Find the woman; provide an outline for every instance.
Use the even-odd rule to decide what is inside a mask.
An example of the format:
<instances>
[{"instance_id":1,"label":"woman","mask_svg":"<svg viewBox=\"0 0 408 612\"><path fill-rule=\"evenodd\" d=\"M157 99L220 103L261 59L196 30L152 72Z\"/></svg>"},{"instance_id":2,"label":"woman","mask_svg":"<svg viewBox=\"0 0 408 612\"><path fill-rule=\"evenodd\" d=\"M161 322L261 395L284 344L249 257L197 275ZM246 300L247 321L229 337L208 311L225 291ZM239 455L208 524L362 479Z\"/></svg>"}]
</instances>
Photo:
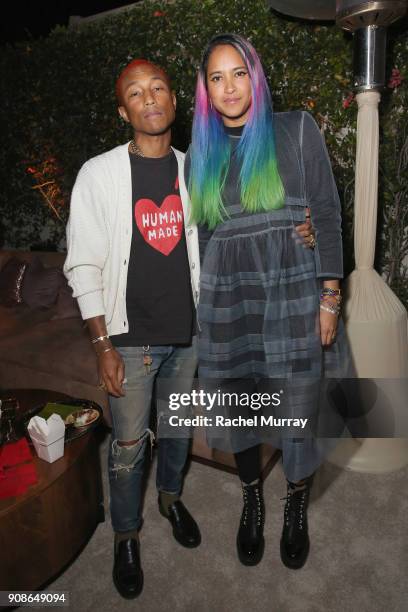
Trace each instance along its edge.
<instances>
[{"instance_id":1,"label":"woman","mask_svg":"<svg viewBox=\"0 0 408 612\"><path fill-rule=\"evenodd\" d=\"M338 366L348 353L339 354L344 347L342 327L337 324L341 300L339 282L342 275L342 252L340 205L327 153L318 128L311 116L305 112L273 113L270 94L259 58L250 43L238 35L222 34L212 39L205 50L198 76L192 138L186 164L193 220L199 224L202 261L198 318L200 329L199 352L199 375L204 384L225 390L279 390L281 401L280 416L315 418L319 399L319 379L324 375L338 376L345 369ZM244 427L215 432L208 430L209 443L221 449L233 451L242 483L244 503L237 539L238 556L243 564L254 565L261 560L264 548L264 508L260 478L259 442L278 442L270 427ZM281 543L281 559L289 568L299 568L305 563L309 548L306 512L312 475L323 459L324 450L317 439L281 431L279 440L287 483L287 494ZM310 208L318 245L314 251L302 247L294 236L294 227L304 220L306 206Z\"/></svg>"}]
</instances>

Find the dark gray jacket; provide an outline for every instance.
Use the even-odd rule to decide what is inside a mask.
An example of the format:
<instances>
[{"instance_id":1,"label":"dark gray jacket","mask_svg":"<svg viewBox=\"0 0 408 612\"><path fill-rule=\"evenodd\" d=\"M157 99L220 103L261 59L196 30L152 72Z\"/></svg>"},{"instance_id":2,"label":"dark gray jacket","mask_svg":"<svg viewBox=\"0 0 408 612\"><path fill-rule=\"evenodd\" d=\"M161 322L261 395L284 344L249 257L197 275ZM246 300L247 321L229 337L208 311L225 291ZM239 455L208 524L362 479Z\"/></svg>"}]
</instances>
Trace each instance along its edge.
<instances>
[{"instance_id":1,"label":"dark gray jacket","mask_svg":"<svg viewBox=\"0 0 408 612\"><path fill-rule=\"evenodd\" d=\"M285 206L310 207L312 223L316 233L316 245L315 249L316 273L318 278L343 278L343 260L341 226L341 206L325 143L316 122L310 114L304 111L292 111L274 114L275 140L279 170L285 191ZM239 182L239 169L232 164L227 175L224 203L227 203L230 188L235 190ZM200 253L201 259L212 232L205 227L199 226ZM186 184L188 185L190 165L190 154L188 150L185 165Z\"/></svg>"}]
</instances>

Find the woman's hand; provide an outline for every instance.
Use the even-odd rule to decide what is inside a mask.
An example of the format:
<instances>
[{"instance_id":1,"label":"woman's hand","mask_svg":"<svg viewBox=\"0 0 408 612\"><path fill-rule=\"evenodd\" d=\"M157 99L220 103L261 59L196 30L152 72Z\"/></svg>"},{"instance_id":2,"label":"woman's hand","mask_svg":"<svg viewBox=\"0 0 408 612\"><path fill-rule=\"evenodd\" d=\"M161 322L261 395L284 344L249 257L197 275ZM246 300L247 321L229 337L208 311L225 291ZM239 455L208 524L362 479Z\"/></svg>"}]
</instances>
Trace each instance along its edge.
<instances>
[{"instance_id":1,"label":"woman's hand","mask_svg":"<svg viewBox=\"0 0 408 612\"><path fill-rule=\"evenodd\" d=\"M323 287L320 296L320 328L321 342L322 346L327 346L331 344L335 341L336 337L338 323L338 319L340 312L340 308L342 300L338 279L325 279L323 282Z\"/></svg>"},{"instance_id":2,"label":"woman's hand","mask_svg":"<svg viewBox=\"0 0 408 612\"><path fill-rule=\"evenodd\" d=\"M329 346L335 341L336 337L338 321L338 315L324 310L320 309L320 326L321 342L322 346Z\"/></svg>"},{"instance_id":3,"label":"woman's hand","mask_svg":"<svg viewBox=\"0 0 408 612\"><path fill-rule=\"evenodd\" d=\"M99 378L100 382L100 388L105 390L110 394L116 397L122 397L125 395L122 386L125 375L125 366L122 357L116 349L112 347L111 349L105 352L100 352L97 354Z\"/></svg>"}]
</instances>

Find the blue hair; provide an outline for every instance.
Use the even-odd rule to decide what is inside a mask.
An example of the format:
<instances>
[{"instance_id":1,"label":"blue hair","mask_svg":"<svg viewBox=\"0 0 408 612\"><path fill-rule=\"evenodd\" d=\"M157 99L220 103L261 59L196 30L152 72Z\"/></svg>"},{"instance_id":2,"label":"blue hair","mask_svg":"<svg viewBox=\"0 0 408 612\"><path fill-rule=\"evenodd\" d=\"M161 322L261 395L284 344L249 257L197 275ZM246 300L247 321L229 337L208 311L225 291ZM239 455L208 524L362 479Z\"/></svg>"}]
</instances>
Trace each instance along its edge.
<instances>
[{"instance_id":1,"label":"blue hair","mask_svg":"<svg viewBox=\"0 0 408 612\"><path fill-rule=\"evenodd\" d=\"M192 206L192 218L196 223L205 224L212 229L228 217L226 210L222 201L222 193L230 162L230 143L220 115L212 106L208 95L206 73L210 55L214 48L221 45L231 45L239 52L247 67L251 83L252 99L249 115L237 148L237 156L241 164L240 177L241 200L243 209L253 213L281 208L284 203L284 189L278 170L274 139L272 102L270 93L258 55L250 43L238 35L232 34L223 34L213 38L209 43L204 53L197 80L194 121L193 119L191 154L191 169L189 183L189 189Z\"/></svg>"}]
</instances>

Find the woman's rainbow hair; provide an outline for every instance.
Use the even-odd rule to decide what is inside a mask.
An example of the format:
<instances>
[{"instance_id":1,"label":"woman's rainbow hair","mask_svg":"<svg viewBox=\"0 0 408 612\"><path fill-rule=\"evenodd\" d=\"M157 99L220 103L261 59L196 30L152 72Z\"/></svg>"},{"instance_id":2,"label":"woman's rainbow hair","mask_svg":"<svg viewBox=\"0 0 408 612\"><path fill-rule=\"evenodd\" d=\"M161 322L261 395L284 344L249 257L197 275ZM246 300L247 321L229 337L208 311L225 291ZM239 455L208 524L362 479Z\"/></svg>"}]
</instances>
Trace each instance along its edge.
<instances>
[{"instance_id":1,"label":"woman's rainbow hair","mask_svg":"<svg viewBox=\"0 0 408 612\"><path fill-rule=\"evenodd\" d=\"M206 73L210 55L214 48L223 45L231 45L236 49L243 59L247 67L252 89L252 102L248 118L237 148L237 153L241 162L240 181L242 207L249 212L259 212L281 208L284 202L284 189L278 170L274 138L272 100L260 60L254 48L247 40L236 34L220 34L211 39L204 52L197 80L191 149L191 166L189 182L189 190L192 207L192 218L196 223L206 224L211 230L228 216L221 197L230 162L230 143L220 115L212 105L208 94Z\"/></svg>"}]
</instances>

